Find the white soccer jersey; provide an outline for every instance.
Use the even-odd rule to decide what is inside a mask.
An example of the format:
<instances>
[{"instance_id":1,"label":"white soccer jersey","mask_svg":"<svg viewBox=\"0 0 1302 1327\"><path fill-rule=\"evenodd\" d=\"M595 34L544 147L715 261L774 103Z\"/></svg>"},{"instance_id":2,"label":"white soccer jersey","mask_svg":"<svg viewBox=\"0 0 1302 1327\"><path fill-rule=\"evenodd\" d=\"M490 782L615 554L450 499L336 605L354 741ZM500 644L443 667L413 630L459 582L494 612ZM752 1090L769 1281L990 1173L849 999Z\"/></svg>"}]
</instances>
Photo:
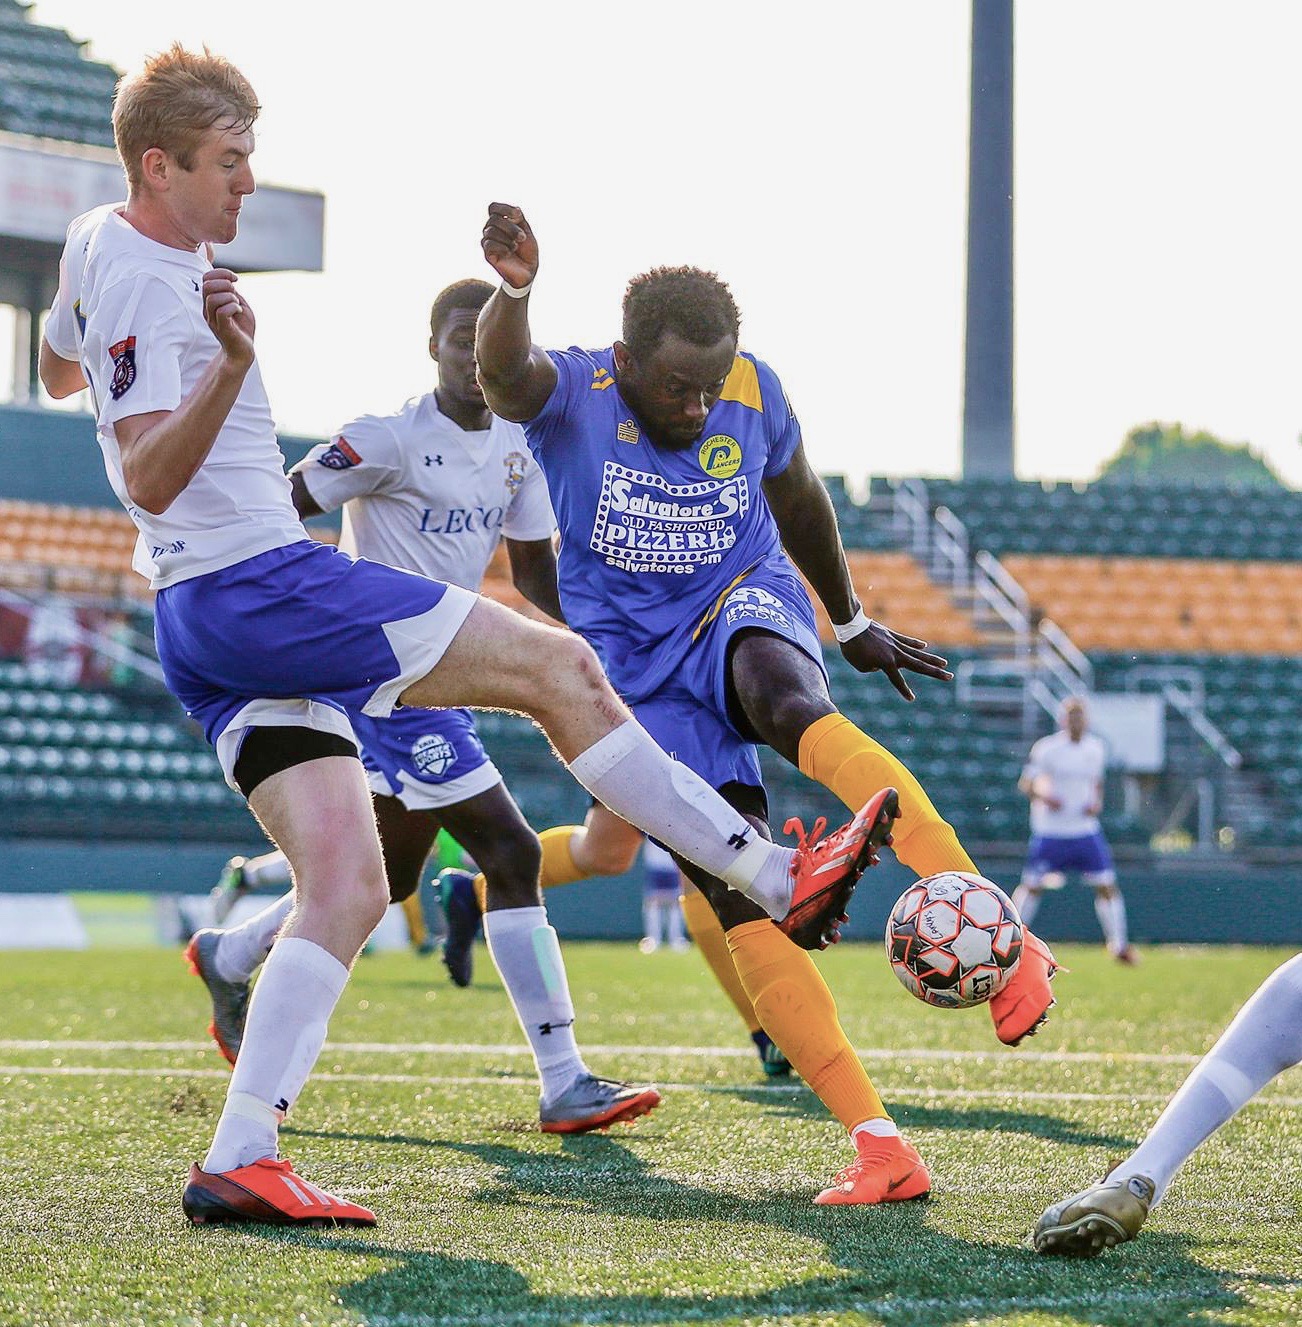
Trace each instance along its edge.
<instances>
[{"instance_id":1,"label":"white soccer jersey","mask_svg":"<svg viewBox=\"0 0 1302 1327\"><path fill-rule=\"evenodd\" d=\"M193 390L220 348L204 320L200 281L210 265L202 253L172 248L146 238L120 215L120 204L103 206L80 216L70 225L60 267L60 284L44 334L51 348L63 358L79 360L91 390L100 444L111 486L141 532L133 564L157 589L225 567L307 537L294 510L267 398L256 362L249 368L237 398L208 455L185 489L161 515L135 508L127 494L114 425L120 418L174 409Z\"/></svg>"},{"instance_id":2,"label":"white soccer jersey","mask_svg":"<svg viewBox=\"0 0 1302 1327\"><path fill-rule=\"evenodd\" d=\"M1088 814L1086 809L1095 802L1106 768L1106 747L1100 738L1086 731L1077 743L1063 730L1040 739L1033 746L1024 772L1026 777L1048 785L1042 789L1062 803L1061 810L1055 810L1036 799L1031 804L1031 829L1034 834L1052 837L1079 837L1097 832L1100 827L1097 815Z\"/></svg>"},{"instance_id":3,"label":"white soccer jersey","mask_svg":"<svg viewBox=\"0 0 1302 1327\"><path fill-rule=\"evenodd\" d=\"M494 417L488 430L468 432L442 414L432 393L412 400L392 416L362 416L310 452L298 469L312 498L325 512L344 506L342 548L355 555L426 575L476 591L502 536L524 541L550 538L555 524L542 471L532 457L520 426Z\"/></svg>"}]
</instances>

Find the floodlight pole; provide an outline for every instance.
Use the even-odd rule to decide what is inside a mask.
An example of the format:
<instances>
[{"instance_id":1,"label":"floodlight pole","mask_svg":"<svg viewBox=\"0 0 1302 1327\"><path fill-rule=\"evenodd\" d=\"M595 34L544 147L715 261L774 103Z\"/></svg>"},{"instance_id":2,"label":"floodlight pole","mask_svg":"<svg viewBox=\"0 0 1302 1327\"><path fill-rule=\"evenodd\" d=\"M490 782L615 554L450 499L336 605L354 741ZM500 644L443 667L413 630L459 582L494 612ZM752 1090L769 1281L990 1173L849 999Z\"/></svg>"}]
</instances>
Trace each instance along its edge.
<instances>
[{"instance_id":1,"label":"floodlight pole","mask_svg":"<svg viewBox=\"0 0 1302 1327\"><path fill-rule=\"evenodd\" d=\"M1011 478L1014 474L1013 317L1014 305L1013 158L1014 0L972 0L972 20L963 455L963 477Z\"/></svg>"}]
</instances>

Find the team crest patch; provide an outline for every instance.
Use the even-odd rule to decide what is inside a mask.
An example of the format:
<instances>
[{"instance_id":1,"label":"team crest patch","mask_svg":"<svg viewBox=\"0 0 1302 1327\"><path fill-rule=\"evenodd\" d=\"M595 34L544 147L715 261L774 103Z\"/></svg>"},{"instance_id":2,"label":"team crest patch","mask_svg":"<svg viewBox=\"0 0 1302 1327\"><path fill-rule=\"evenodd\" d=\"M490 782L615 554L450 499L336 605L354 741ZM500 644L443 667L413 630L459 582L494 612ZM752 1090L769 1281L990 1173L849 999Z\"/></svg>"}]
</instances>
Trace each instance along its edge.
<instances>
[{"instance_id":1,"label":"team crest patch","mask_svg":"<svg viewBox=\"0 0 1302 1327\"><path fill-rule=\"evenodd\" d=\"M329 448L318 457L318 462L325 467L337 470L342 470L354 467L362 462L362 458L343 436L339 436Z\"/></svg>"},{"instance_id":2,"label":"team crest patch","mask_svg":"<svg viewBox=\"0 0 1302 1327\"><path fill-rule=\"evenodd\" d=\"M456 759L455 746L446 738L437 734L427 734L414 741L412 748L412 760L416 769L423 777L439 779L452 767Z\"/></svg>"},{"instance_id":3,"label":"team crest patch","mask_svg":"<svg viewBox=\"0 0 1302 1327\"><path fill-rule=\"evenodd\" d=\"M109 347L109 354L115 367L110 385L110 394L115 401L121 399L136 380L135 352L136 340L135 336L129 336Z\"/></svg>"},{"instance_id":4,"label":"team crest patch","mask_svg":"<svg viewBox=\"0 0 1302 1327\"><path fill-rule=\"evenodd\" d=\"M524 455L516 450L505 455L504 462L506 473L506 485L510 496L514 498L524 481L526 470L526 459Z\"/></svg>"},{"instance_id":5,"label":"team crest patch","mask_svg":"<svg viewBox=\"0 0 1302 1327\"><path fill-rule=\"evenodd\" d=\"M742 458L741 448L737 440L727 435L717 434L708 438L702 443L698 453L698 460L703 470L713 478L725 479L734 476L740 467Z\"/></svg>"}]
</instances>

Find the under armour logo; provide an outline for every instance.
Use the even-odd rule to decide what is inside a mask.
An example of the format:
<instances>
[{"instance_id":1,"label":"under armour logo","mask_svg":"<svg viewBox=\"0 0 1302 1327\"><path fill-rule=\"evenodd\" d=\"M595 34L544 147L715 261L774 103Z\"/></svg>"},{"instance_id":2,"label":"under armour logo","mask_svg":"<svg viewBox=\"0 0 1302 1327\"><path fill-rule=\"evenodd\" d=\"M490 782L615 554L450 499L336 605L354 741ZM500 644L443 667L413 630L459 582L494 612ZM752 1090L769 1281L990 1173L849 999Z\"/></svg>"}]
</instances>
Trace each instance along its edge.
<instances>
[{"instance_id":1,"label":"under armour logo","mask_svg":"<svg viewBox=\"0 0 1302 1327\"><path fill-rule=\"evenodd\" d=\"M538 1025L538 1030L541 1035L550 1035L552 1031L573 1026L574 1019L572 1019L561 1022L545 1022Z\"/></svg>"},{"instance_id":2,"label":"under armour logo","mask_svg":"<svg viewBox=\"0 0 1302 1327\"><path fill-rule=\"evenodd\" d=\"M428 454L424 456L424 463L427 468L433 465L443 466L443 460L441 453L432 456Z\"/></svg>"},{"instance_id":3,"label":"under armour logo","mask_svg":"<svg viewBox=\"0 0 1302 1327\"><path fill-rule=\"evenodd\" d=\"M732 835L727 841L728 845L739 851L747 845L748 841L746 832L740 832Z\"/></svg>"}]
</instances>

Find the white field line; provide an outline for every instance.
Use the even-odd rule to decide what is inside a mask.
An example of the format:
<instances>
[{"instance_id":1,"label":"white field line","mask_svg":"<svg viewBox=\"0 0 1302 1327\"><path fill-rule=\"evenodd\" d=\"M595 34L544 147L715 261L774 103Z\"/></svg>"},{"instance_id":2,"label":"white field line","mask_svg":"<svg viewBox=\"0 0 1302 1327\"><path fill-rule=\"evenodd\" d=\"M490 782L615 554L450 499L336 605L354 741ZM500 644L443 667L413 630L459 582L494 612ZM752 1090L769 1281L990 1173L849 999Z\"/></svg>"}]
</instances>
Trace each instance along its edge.
<instances>
[{"instance_id":1,"label":"white field line","mask_svg":"<svg viewBox=\"0 0 1302 1327\"><path fill-rule=\"evenodd\" d=\"M1170 1099L1170 1093L1113 1093L947 1089L904 1087L887 1091L891 1099L943 1100L948 1099L1035 1102L1086 1102L1163 1103ZM0 1065L0 1079L15 1078L74 1077L100 1078L121 1077L163 1080L175 1078L230 1080L230 1071L217 1068L174 1068L107 1066L40 1066ZM531 1077L467 1076L317 1072L311 1075L312 1082L393 1085L516 1087L537 1091L537 1081ZM673 1091L713 1093L741 1091L777 1095L805 1092L804 1084L710 1084L667 1082L657 1085ZM1302 1107L1302 1098L1265 1095L1247 1103L1288 1108Z\"/></svg>"},{"instance_id":2,"label":"white field line","mask_svg":"<svg viewBox=\"0 0 1302 1327\"><path fill-rule=\"evenodd\" d=\"M888 1322L906 1314L931 1311L949 1316L958 1311L970 1317L994 1313L1071 1311L1087 1308L1093 1315L1106 1308L1120 1308L1132 1305L1143 1308L1156 1304L1209 1304L1228 1307L1243 1297L1229 1289L1212 1295L1203 1290L1177 1291L1092 1291L1074 1295L956 1296L950 1299L895 1297L877 1300L837 1298L833 1310L838 1317L847 1314L878 1317ZM367 1327L535 1327L552 1319L544 1302L536 1308L510 1313L435 1316L416 1313L366 1316ZM646 1304L646 1313L632 1308L633 1320L648 1323L678 1323L716 1319L720 1308L717 1302L701 1305L686 1299L680 1306L672 1295ZM752 1312L740 1306L735 1317L740 1321L773 1322L786 1318L823 1317L830 1311L826 1303L790 1303L756 1305ZM612 1313L631 1311L626 1300L617 1310L603 1306L601 1298L594 1298L590 1307L578 1308L572 1301L565 1317L571 1322L602 1323L616 1321Z\"/></svg>"},{"instance_id":3,"label":"white field line","mask_svg":"<svg viewBox=\"0 0 1302 1327\"><path fill-rule=\"evenodd\" d=\"M865 1048L856 1053L866 1061L900 1061L985 1062L995 1060L1042 1062L1192 1064L1202 1057L1193 1053L997 1050L979 1051L926 1048ZM524 1043L496 1045L490 1044L418 1042L406 1043L327 1042L322 1054L410 1055L478 1055L496 1057L527 1057L532 1053ZM73 1050L185 1052L214 1049L211 1040L172 1041L0 1039L0 1050ZM751 1047L611 1044L583 1044L584 1054L665 1058L754 1058L755 1052Z\"/></svg>"}]
</instances>

